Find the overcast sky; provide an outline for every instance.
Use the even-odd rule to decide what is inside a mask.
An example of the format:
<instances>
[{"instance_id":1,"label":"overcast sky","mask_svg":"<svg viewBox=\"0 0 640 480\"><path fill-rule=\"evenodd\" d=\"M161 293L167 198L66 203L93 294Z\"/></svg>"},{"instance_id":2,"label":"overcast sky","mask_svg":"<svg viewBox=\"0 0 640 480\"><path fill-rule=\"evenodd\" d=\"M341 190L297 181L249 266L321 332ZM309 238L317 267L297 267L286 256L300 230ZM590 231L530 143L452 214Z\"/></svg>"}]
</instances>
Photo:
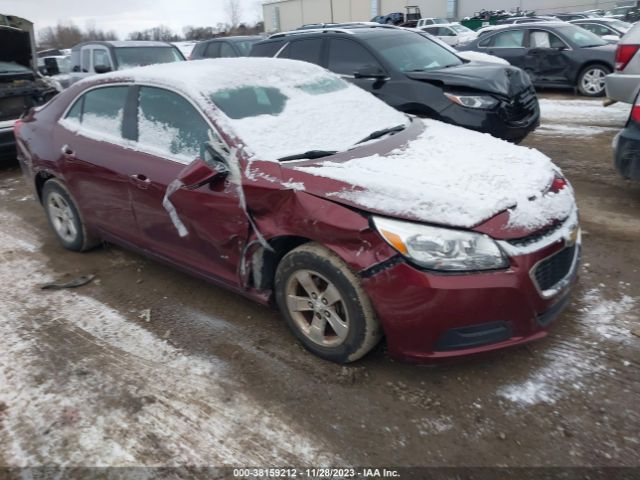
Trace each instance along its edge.
<instances>
[{"instance_id":1,"label":"overcast sky","mask_svg":"<svg viewBox=\"0 0 640 480\"><path fill-rule=\"evenodd\" d=\"M228 0L1 0L0 5L2 9L0 13L20 16L34 22L36 29L70 21L83 28L89 25L105 30L115 30L123 40L130 31L142 30L162 24L172 28L177 34L182 34L182 27L187 25L200 26L214 26L218 23L230 22L225 6ZM254 22L262 19L261 0L238 0L242 8L242 21Z\"/></svg>"}]
</instances>

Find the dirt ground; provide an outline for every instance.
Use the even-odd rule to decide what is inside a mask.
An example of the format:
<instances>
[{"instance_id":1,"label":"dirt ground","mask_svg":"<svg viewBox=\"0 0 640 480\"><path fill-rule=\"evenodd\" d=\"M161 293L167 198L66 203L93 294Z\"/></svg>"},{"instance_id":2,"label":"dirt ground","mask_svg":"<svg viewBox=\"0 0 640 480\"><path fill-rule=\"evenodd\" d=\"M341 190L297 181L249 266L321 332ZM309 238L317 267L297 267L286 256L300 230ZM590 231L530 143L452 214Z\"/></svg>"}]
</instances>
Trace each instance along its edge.
<instances>
[{"instance_id":1,"label":"dirt ground","mask_svg":"<svg viewBox=\"0 0 640 480\"><path fill-rule=\"evenodd\" d=\"M0 169L0 465L122 465L347 466L640 466L640 186L619 178L612 166L611 140L627 118L628 107L618 105L605 109L597 102L554 93L542 94L543 125L523 143L546 153L561 167L576 189L584 231L583 267L571 305L557 322L550 337L530 345L451 364L427 367L396 363L386 355L384 345L353 366L341 367L315 358L297 345L276 312L113 245L80 255L61 249L15 165ZM97 275L93 282L76 290L42 291L39 284L86 274Z\"/></svg>"}]
</instances>

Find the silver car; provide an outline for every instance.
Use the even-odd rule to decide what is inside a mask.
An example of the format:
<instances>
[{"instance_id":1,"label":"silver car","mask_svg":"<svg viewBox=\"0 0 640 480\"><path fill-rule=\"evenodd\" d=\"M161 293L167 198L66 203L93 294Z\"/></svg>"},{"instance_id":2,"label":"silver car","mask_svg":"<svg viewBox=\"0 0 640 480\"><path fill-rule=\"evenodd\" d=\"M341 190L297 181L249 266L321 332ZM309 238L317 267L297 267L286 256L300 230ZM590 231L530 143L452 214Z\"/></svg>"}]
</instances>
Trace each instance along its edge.
<instances>
[{"instance_id":1,"label":"silver car","mask_svg":"<svg viewBox=\"0 0 640 480\"><path fill-rule=\"evenodd\" d=\"M614 73L607 76L605 80L606 95L609 99L632 104L634 102L640 88L640 23L637 23L623 36L618 45L615 62L615 69Z\"/></svg>"}]
</instances>

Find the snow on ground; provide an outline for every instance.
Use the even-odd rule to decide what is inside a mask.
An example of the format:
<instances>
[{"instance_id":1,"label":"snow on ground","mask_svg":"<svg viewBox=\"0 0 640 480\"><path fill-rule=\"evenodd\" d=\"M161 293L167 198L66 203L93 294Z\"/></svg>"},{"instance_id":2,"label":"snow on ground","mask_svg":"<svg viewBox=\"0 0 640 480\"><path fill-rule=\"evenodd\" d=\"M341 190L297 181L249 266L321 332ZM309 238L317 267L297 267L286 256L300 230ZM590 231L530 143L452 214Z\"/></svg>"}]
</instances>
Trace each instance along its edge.
<instances>
[{"instance_id":1,"label":"snow on ground","mask_svg":"<svg viewBox=\"0 0 640 480\"><path fill-rule=\"evenodd\" d=\"M629 343L637 340L631 333L632 324L638 321L637 300L623 294L616 299L607 299L599 289L592 289L585 293L579 301L580 306L577 325L587 339L586 341L573 338L555 339L559 344L553 345L542 353L545 363L534 371L524 380L506 385L498 390L498 395L519 405L528 406L540 403L552 404L568 394L572 390L578 390L587 395L591 394L587 381L601 375L608 375L608 370L601 358L603 342L614 344ZM629 362L622 361L620 368L627 368Z\"/></svg>"},{"instance_id":2,"label":"snow on ground","mask_svg":"<svg viewBox=\"0 0 640 480\"><path fill-rule=\"evenodd\" d=\"M265 408L241 392L228 365L213 356L202 357L186 354L134 323L135 314L124 314L79 291L42 291L38 285L55 279L47 264L47 257L38 252L38 236L13 215L0 211L0 219L6 227L0 241L0 410L3 416L0 437L4 459L11 466L55 465L68 466L127 466L159 464L204 466L208 465L327 464L338 457L279 414Z\"/></svg>"},{"instance_id":3,"label":"snow on ground","mask_svg":"<svg viewBox=\"0 0 640 480\"><path fill-rule=\"evenodd\" d=\"M627 104L617 103L608 107L604 107L601 99L591 100L570 100L540 99L541 119L541 125L535 132L535 134L558 137L569 136L573 137L588 136L619 130L623 127L627 120L630 112L631 106Z\"/></svg>"}]
</instances>

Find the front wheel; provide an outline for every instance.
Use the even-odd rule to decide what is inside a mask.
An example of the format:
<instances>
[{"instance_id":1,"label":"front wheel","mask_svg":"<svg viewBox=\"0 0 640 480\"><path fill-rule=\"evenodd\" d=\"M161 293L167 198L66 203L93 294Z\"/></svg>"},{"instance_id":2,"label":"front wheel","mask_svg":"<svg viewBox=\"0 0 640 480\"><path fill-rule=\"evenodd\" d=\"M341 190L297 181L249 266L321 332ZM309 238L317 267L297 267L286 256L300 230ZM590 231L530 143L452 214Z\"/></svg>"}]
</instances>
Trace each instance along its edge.
<instances>
[{"instance_id":1,"label":"front wheel","mask_svg":"<svg viewBox=\"0 0 640 480\"><path fill-rule=\"evenodd\" d=\"M290 329L304 347L321 358L339 363L347 363L359 359L371 350L379 341L382 335L378 320L368 297L361 286L357 277L345 263L333 252L315 243L303 245L288 253L282 260L278 266L275 279L276 299L279 307Z\"/></svg>"},{"instance_id":2,"label":"front wheel","mask_svg":"<svg viewBox=\"0 0 640 480\"><path fill-rule=\"evenodd\" d=\"M578 78L578 84L577 86L580 93L585 96L594 97L604 96L605 91L605 79L606 75L610 74L611 70L607 67L603 65L591 65L582 70Z\"/></svg>"}]
</instances>

